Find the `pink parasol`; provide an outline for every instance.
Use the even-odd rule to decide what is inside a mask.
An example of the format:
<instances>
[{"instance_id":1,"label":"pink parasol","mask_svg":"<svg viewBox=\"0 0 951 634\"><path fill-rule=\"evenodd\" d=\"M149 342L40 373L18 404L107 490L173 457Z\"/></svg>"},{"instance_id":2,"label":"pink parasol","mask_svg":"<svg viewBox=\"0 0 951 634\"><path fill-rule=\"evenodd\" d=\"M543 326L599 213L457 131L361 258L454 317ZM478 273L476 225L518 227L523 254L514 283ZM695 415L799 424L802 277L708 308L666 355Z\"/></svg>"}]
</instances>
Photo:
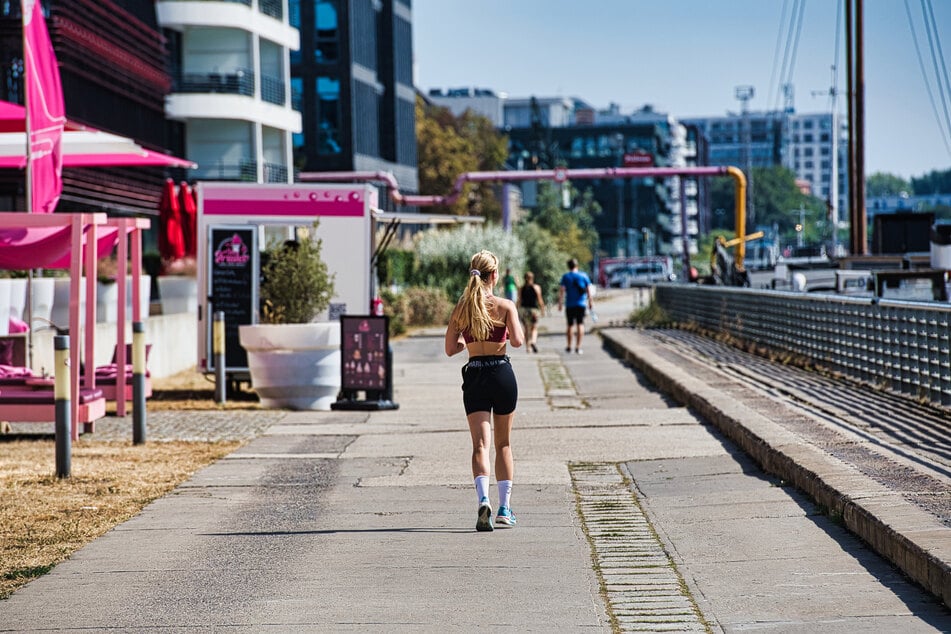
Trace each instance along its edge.
<instances>
[{"instance_id":1,"label":"pink parasol","mask_svg":"<svg viewBox=\"0 0 951 634\"><path fill-rule=\"evenodd\" d=\"M174 182L171 178L167 178L165 183L159 205L159 249L163 262L170 262L182 258L185 254L185 244L182 225L179 201Z\"/></svg>"},{"instance_id":2,"label":"pink parasol","mask_svg":"<svg viewBox=\"0 0 951 634\"><path fill-rule=\"evenodd\" d=\"M182 181L180 187L180 208L181 228L183 233L185 256L194 257L197 255L197 243L196 239L197 229L197 205L196 196L197 192L185 181Z\"/></svg>"}]
</instances>

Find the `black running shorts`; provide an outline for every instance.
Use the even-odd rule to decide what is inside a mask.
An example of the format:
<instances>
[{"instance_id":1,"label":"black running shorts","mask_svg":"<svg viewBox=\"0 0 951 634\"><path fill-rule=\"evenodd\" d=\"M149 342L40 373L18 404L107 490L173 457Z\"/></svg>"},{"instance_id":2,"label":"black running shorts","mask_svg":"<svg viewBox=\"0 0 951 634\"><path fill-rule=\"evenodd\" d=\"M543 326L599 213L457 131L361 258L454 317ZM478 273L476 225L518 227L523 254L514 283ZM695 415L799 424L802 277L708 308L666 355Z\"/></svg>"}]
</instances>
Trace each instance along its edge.
<instances>
[{"instance_id":1,"label":"black running shorts","mask_svg":"<svg viewBox=\"0 0 951 634\"><path fill-rule=\"evenodd\" d=\"M471 358L462 369L464 403L466 414L482 411L493 412L500 415L511 414L516 408L518 392L516 379L508 356L480 356Z\"/></svg>"},{"instance_id":2,"label":"black running shorts","mask_svg":"<svg viewBox=\"0 0 951 634\"><path fill-rule=\"evenodd\" d=\"M586 310L585 306L573 306L571 307L566 307L565 312L568 326L571 326L575 324L583 324Z\"/></svg>"}]
</instances>

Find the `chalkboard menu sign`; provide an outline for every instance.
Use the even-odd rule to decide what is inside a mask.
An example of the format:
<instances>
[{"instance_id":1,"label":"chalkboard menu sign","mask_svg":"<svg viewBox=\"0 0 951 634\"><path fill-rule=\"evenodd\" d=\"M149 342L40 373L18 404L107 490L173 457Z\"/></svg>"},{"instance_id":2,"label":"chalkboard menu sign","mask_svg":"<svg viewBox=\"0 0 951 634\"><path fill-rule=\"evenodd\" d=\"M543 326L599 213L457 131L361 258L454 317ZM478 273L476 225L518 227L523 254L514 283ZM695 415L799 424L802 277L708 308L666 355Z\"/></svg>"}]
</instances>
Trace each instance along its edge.
<instances>
[{"instance_id":1,"label":"chalkboard menu sign","mask_svg":"<svg viewBox=\"0 0 951 634\"><path fill-rule=\"evenodd\" d=\"M345 392L361 390L383 392L387 386L387 353L388 341L387 318L374 316L352 316L342 315L341 319L342 351L342 388Z\"/></svg>"},{"instance_id":2,"label":"chalkboard menu sign","mask_svg":"<svg viewBox=\"0 0 951 634\"><path fill-rule=\"evenodd\" d=\"M209 267L209 317L219 311L223 311L225 320L225 370L248 370L247 354L240 344L238 326L256 323L258 299L258 281L259 259L257 247L257 229L246 226L218 226L209 227ZM209 370L213 370L214 355L208 350ZM206 340L211 344L213 338L209 329ZM210 330L213 320L208 318L207 322Z\"/></svg>"}]
</instances>

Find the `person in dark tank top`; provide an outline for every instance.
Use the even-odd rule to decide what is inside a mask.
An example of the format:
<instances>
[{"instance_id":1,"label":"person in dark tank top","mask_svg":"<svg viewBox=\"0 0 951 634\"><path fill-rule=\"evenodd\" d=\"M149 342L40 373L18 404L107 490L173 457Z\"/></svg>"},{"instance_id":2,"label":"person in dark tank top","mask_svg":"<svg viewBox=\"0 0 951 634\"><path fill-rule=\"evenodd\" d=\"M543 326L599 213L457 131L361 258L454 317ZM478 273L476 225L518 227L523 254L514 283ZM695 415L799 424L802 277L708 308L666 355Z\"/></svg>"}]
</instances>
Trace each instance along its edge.
<instances>
[{"instance_id":1,"label":"person in dark tank top","mask_svg":"<svg viewBox=\"0 0 951 634\"><path fill-rule=\"evenodd\" d=\"M525 284L520 288L518 300L519 315L526 335L527 350L537 353L538 320L544 312L545 306L541 287L535 283L533 271L525 272Z\"/></svg>"}]
</instances>

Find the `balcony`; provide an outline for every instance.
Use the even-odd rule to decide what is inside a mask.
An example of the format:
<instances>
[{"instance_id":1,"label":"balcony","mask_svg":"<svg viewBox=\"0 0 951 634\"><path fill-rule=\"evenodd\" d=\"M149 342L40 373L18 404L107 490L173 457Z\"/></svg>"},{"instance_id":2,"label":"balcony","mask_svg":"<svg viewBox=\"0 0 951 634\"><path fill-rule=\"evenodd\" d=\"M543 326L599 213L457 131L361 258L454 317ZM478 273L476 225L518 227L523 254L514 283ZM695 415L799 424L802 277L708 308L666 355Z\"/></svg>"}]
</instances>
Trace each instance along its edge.
<instances>
[{"instance_id":1,"label":"balcony","mask_svg":"<svg viewBox=\"0 0 951 634\"><path fill-rule=\"evenodd\" d=\"M172 92L185 93L215 93L234 94L254 97L255 81L254 73L249 69L238 68L224 73L218 71L197 73L193 72L178 72L173 77L173 83Z\"/></svg>"},{"instance_id":2,"label":"balcony","mask_svg":"<svg viewBox=\"0 0 951 634\"><path fill-rule=\"evenodd\" d=\"M286 97L286 84L282 79L266 75L262 75L261 80L261 99L266 102L284 106Z\"/></svg>"},{"instance_id":3,"label":"balcony","mask_svg":"<svg viewBox=\"0 0 951 634\"><path fill-rule=\"evenodd\" d=\"M243 159L236 163L218 162L210 164L201 163L198 169L190 171L188 178L203 180L255 182L259 179L256 163L253 159ZM288 169L286 165L264 162L262 172L264 183L288 183Z\"/></svg>"}]
</instances>

